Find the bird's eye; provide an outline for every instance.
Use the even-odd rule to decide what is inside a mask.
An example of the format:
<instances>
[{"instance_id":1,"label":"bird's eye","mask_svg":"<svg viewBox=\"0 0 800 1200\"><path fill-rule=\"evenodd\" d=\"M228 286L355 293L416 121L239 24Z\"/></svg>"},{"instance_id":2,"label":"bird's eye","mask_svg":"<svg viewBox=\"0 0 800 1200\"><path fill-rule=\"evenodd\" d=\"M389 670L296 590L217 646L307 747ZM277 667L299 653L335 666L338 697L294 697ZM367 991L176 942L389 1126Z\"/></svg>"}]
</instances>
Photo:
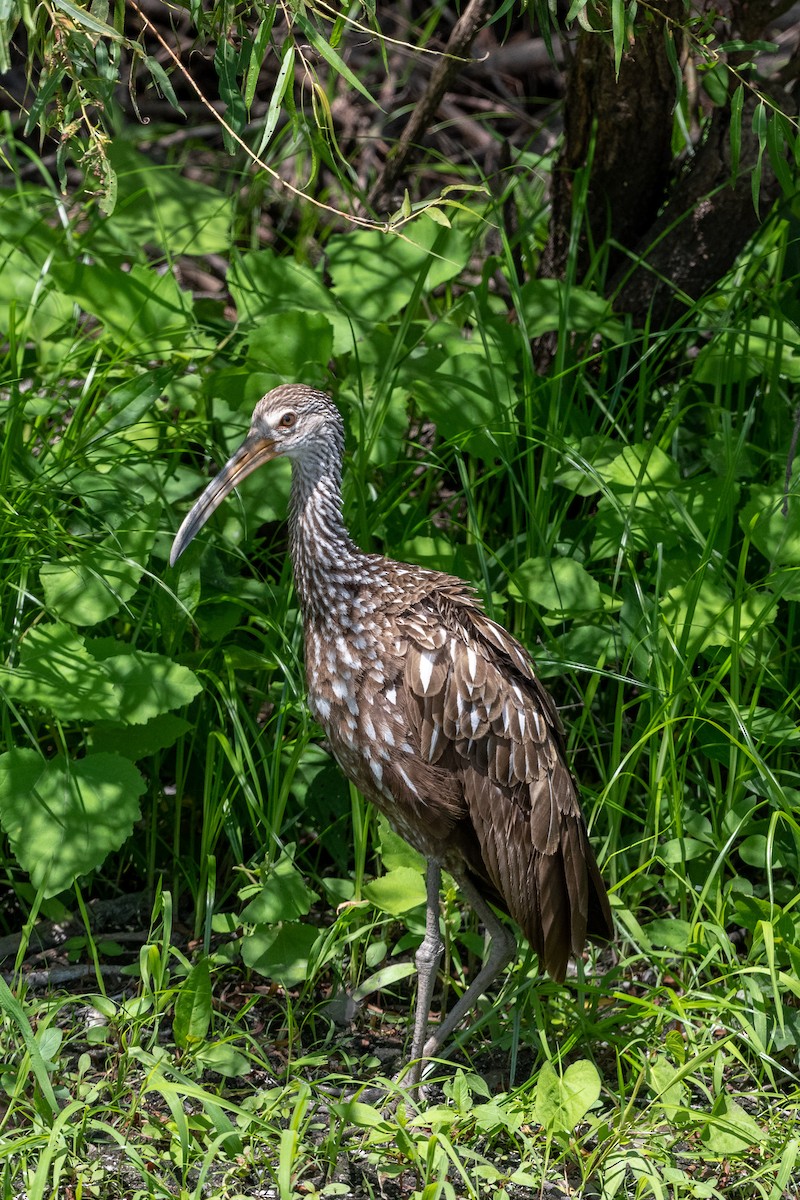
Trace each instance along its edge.
<instances>
[{"instance_id":1,"label":"bird's eye","mask_svg":"<svg viewBox=\"0 0 800 1200\"><path fill-rule=\"evenodd\" d=\"M279 421L279 425L281 428L288 429L292 428L296 423L297 418L296 413L289 411L282 415Z\"/></svg>"}]
</instances>

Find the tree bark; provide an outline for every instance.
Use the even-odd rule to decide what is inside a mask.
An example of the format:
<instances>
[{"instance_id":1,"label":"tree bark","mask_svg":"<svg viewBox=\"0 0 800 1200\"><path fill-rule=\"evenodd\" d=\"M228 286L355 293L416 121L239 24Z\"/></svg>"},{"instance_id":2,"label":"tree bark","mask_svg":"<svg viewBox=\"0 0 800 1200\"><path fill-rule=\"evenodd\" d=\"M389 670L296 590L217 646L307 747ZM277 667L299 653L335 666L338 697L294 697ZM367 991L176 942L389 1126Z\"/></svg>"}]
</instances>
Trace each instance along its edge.
<instances>
[{"instance_id":1,"label":"tree bark","mask_svg":"<svg viewBox=\"0 0 800 1200\"><path fill-rule=\"evenodd\" d=\"M581 33L567 86L564 143L553 179L551 229L538 272L545 277L563 278L573 249L573 198L577 170L590 170L584 228L578 232L576 282L586 280L596 246L609 247L601 282L619 312L631 313L635 324L664 328L680 310L682 297L692 302L717 283L734 262L781 191L776 176L752 126L758 95L768 93L770 84L758 83L758 92L747 90L742 115L739 157L735 178L731 149L730 104L714 109L693 156L673 161L671 143L677 85L664 43L686 17L681 0L661 0L659 13L652 9L636 33L636 41L622 59L618 81L614 78L613 47L600 34ZM791 0L738 0L732 5L729 37L740 27L752 40ZM791 116L798 107L786 85L787 68L773 86L775 107ZM539 367L546 365L554 349L545 339L533 348ZM752 174L761 157L758 213L752 201Z\"/></svg>"},{"instance_id":2,"label":"tree bark","mask_svg":"<svg viewBox=\"0 0 800 1200\"><path fill-rule=\"evenodd\" d=\"M566 86L564 143L553 177L551 233L542 258L540 275L561 278L566 268L572 235L573 194L576 171L591 164L587 210L588 228L581 232L577 263L579 279L586 274L594 248L610 240L626 247L635 245L656 216L670 180L672 120L677 84L665 49L665 25L678 19L683 10L682 0L663 0L663 13L649 12L637 33L635 45L622 56L618 80L615 76L613 46L603 35L584 31L579 38ZM622 252L612 252L611 270L617 265Z\"/></svg>"},{"instance_id":3,"label":"tree bark","mask_svg":"<svg viewBox=\"0 0 800 1200\"><path fill-rule=\"evenodd\" d=\"M757 100L750 96L743 106L740 157L735 180L732 171L729 109L715 109L706 137L684 175L678 181L669 202L634 249L631 262L640 261L633 268L627 263L610 282L609 292L616 292L614 306L619 312L630 312L639 326L649 317L652 327L663 328L681 311L681 295L694 302L726 274L781 192L766 152L762 157L758 209L754 208L751 180L759 155L759 144L751 123ZM781 96L782 111L787 111L787 97Z\"/></svg>"}]
</instances>

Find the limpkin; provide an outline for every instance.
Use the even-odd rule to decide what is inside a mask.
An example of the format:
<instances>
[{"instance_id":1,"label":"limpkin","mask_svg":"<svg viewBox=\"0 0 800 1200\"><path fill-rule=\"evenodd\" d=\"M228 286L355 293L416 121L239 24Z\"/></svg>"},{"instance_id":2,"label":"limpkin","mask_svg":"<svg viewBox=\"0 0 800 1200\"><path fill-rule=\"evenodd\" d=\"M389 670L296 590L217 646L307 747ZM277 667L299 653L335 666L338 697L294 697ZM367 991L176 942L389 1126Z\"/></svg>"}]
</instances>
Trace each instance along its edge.
<instances>
[{"instance_id":1,"label":"limpkin","mask_svg":"<svg viewBox=\"0 0 800 1200\"><path fill-rule=\"evenodd\" d=\"M360 551L343 524L341 484L345 433L340 413L327 394L305 386L282 385L258 402L247 438L188 513L175 538L169 563L173 564L231 489L262 464L283 455L293 464L289 518L291 561L304 624L308 701L343 772L426 859L427 931L415 957L419 979L408 1082L418 1085L423 1061L437 1053L478 998L513 957L516 941L491 906L509 914L521 928L546 972L562 981L570 955L580 955L588 938L610 938L611 917L607 896L589 840L573 777L565 761L562 727L553 702L537 678L530 656L521 644L485 614L472 588L456 577ZM426 1037L435 978L443 947L439 925L439 897L442 868L450 873L486 928L491 943L482 968L446 1018Z\"/></svg>"}]
</instances>

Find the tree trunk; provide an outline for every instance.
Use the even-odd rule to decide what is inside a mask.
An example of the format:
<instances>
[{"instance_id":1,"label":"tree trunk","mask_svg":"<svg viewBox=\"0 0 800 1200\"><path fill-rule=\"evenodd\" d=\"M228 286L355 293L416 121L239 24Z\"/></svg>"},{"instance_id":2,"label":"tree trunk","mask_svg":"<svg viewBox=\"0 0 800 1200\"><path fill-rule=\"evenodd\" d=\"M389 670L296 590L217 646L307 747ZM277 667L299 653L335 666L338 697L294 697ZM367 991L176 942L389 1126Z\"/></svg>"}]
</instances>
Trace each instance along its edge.
<instances>
[{"instance_id":1,"label":"tree trunk","mask_svg":"<svg viewBox=\"0 0 800 1200\"><path fill-rule=\"evenodd\" d=\"M587 209L588 228L581 231L577 263L579 279L585 275L594 248L610 240L628 248L636 244L656 217L670 180L672 123L677 84L665 49L665 22L678 19L683 11L682 0L663 0L663 16L651 11L638 31L634 45L622 56L618 80L615 76L613 46L602 34L583 32L579 38L566 86L564 143L553 177L551 233L543 255L540 273L546 277L562 277L566 268L571 239L573 190L576 172L591 163ZM622 251L612 252L611 270L618 264Z\"/></svg>"},{"instance_id":2,"label":"tree trunk","mask_svg":"<svg viewBox=\"0 0 800 1200\"><path fill-rule=\"evenodd\" d=\"M585 224L578 232L575 281L585 281L597 247L609 247L599 284L613 300L616 311L630 313L638 326L649 320L652 328L665 328L680 311L681 297L693 301L718 282L747 243L780 191L776 176L751 126L759 95L749 90L743 107L738 167L734 178L731 150L730 103L714 110L693 156L673 161L671 143L677 84L665 45L685 16L682 0L661 0L660 11L651 10L636 32L636 40L621 61L619 80L614 79L613 46L598 33L581 33L567 83L564 142L553 180L551 228L538 273L545 277L565 277L573 237L573 196L577 171L589 169ZM750 38L757 18L764 24L789 3L783 0L771 10L760 0L743 0L733 7L733 26L746 25ZM774 86L776 108L792 116L798 109L787 90ZM547 339L533 348L540 368L546 364L554 349ZM757 214L752 199L752 173L762 155ZM761 95L769 85L758 84Z\"/></svg>"},{"instance_id":3,"label":"tree trunk","mask_svg":"<svg viewBox=\"0 0 800 1200\"><path fill-rule=\"evenodd\" d=\"M732 169L729 108L715 110L706 137L691 162L691 166L678 181L665 209L659 214L633 253L641 261L631 270L631 263L619 269L608 290L615 293L615 309L631 313L636 324L642 325L649 314L652 327L663 328L681 311L681 294L692 302L704 294L733 266L735 259L762 223L764 216L781 192L767 155L763 154L757 213L753 202L751 178L759 156L759 143L751 124L757 101L750 95L743 107L739 168L734 181ZM787 111L787 97L781 97L783 112Z\"/></svg>"}]
</instances>

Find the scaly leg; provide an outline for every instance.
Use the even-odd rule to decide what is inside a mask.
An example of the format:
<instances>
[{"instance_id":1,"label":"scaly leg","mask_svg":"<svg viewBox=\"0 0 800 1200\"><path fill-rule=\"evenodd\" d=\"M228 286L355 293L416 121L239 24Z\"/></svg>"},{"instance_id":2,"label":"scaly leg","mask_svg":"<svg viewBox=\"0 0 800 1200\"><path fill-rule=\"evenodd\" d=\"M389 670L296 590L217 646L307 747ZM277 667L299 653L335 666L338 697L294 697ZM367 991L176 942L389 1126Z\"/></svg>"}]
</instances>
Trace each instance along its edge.
<instances>
[{"instance_id":1,"label":"scaly leg","mask_svg":"<svg viewBox=\"0 0 800 1200\"><path fill-rule=\"evenodd\" d=\"M455 876L461 891L485 926L490 939L489 953L479 973L445 1019L430 1036L421 1050L423 1060L437 1055L465 1015L473 1008L481 994L487 991L493 981L516 955L516 940L507 927L500 922L478 891L466 876ZM415 1026L415 1048L417 1031ZM417 1013L419 1017L419 999Z\"/></svg>"},{"instance_id":2,"label":"scaly leg","mask_svg":"<svg viewBox=\"0 0 800 1200\"><path fill-rule=\"evenodd\" d=\"M438 967L444 947L439 927L440 903L441 865L433 860L428 860L426 875L427 906L426 913L426 934L415 956L418 978L417 994L411 1054L411 1064L405 1080L413 1090L418 1086L422 1070L429 1019L432 998Z\"/></svg>"}]
</instances>

